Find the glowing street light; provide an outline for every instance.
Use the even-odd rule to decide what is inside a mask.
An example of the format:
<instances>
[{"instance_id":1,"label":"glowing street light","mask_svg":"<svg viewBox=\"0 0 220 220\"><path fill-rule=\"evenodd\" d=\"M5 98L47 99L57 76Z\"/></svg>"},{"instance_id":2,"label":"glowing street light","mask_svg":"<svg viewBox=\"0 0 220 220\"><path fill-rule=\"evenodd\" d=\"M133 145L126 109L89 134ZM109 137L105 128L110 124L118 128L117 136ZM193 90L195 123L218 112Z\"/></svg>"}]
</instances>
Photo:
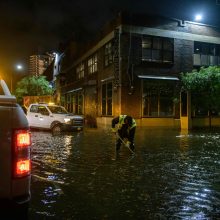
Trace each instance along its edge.
<instances>
[{"instance_id":1,"label":"glowing street light","mask_svg":"<svg viewBox=\"0 0 220 220\"><path fill-rule=\"evenodd\" d=\"M202 20L202 15L201 14L197 14L195 17L195 21L199 21L198 22Z\"/></svg>"},{"instance_id":2,"label":"glowing street light","mask_svg":"<svg viewBox=\"0 0 220 220\"><path fill-rule=\"evenodd\" d=\"M23 68L23 66L19 64L17 65L16 66L17 70L22 70Z\"/></svg>"}]
</instances>

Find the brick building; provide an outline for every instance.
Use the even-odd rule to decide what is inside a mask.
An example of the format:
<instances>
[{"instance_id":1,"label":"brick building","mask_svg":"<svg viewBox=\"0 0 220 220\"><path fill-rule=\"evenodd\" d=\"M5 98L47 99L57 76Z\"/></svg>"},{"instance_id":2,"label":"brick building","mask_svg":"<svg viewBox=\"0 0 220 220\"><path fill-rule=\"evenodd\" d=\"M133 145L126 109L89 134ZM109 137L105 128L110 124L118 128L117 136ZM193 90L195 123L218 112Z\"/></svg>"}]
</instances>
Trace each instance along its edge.
<instances>
[{"instance_id":1,"label":"brick building","mask_svg":"<svg viewBox=\"0 0 220 220\"><path fill-rule=\"evenodd\" d=\"M180 127L180 123L181 115L184 115L184 99L181 101L180 94L179 76L181 72L188 72L195 68L212 65L220 65L220 30L215 27L197 23L161 17L154 17L139 15L132 15L120 14L117 18L109 23L99 34L94 42L89 45L81 45L74 42L70 43L66 48L59 62L59 67L60 71L56 78L56 85L59 102L63 105L71 112L85 115L88 122L103 124L110 124L112 118L117 115L122 114L127 114L133 116L137 121L138 125L146 126L169 126Z\"/></svg>"}]
</instances>

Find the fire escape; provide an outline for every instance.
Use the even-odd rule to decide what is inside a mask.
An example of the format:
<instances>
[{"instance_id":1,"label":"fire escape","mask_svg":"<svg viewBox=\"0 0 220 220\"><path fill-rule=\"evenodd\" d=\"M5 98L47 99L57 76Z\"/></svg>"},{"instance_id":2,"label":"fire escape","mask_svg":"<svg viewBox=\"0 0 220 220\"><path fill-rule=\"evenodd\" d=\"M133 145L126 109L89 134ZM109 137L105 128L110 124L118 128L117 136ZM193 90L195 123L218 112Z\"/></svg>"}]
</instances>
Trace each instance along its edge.
<instances>
[{"instance_id":1,"label":"fire escape","mask_svg":"<svg viewBox=\"0 0 220 220\"><path fill-rule=\"evenodd\" d=\"M119 53L120 45L120 36L119 29L116 29L114 33L113 48L113 57L114 71L114 75L113 88L116 89L120 86L120 76L119 78L120 72L120 51Z\"/></svg>"}]
</instances>

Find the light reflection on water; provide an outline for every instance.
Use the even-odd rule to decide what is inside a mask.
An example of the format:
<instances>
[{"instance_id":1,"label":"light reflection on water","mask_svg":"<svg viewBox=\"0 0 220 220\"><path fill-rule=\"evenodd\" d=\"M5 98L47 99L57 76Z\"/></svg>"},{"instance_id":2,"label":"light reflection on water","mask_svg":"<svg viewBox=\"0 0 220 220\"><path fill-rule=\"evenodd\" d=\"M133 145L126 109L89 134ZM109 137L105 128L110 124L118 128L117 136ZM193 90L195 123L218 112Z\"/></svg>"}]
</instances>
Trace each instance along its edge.
<instances>
[{"instance_id":1,"label":"light reflection on water","mask_svg":"<svg viewBox=\"0 0 220 220\"><path fill-rule=\"evenodd\" d=\"M136 142L136 152L133 156L126 147L121 148L120 154L116 156L114 148L115 138L107 129L85 129L84 131L54 136L46 132L32 132L33 137L32 158L32 199L30 209L30 219L48 218L57 219L181 219L213 219L220 218L220 166L219 162L220 150L220 133L216 132L199 131L195 132L179 131L171 129L137 129Z\"/></svg>"}]
</instances>

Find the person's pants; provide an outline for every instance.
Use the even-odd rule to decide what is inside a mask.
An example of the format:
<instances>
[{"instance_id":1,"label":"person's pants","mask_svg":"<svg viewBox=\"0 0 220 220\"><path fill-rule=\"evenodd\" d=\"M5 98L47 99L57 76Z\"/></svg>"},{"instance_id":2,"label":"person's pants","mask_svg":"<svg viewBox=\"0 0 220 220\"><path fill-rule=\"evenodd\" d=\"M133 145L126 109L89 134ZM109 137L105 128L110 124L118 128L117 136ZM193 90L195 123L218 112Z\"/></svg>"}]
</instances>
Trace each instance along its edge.
<instances>
[{"instance_id":1,"label":"person's pants","mask_svg":"<svg viewBox=\"0 0 220 220\"><path fill-rule=\"evenodd\" d=\"M122 130L119 130L118 135L121 137L117 139L116 144L116 149L117 151L120 150L120 147L122 143L122 139L123 141L126 137L130 143L130 149L133 150L134 150L134 140L135 132L136 128L135 127L131 129L130 129L128 133L126 129L126 132Z\"/></svg>"}]
</instances>

